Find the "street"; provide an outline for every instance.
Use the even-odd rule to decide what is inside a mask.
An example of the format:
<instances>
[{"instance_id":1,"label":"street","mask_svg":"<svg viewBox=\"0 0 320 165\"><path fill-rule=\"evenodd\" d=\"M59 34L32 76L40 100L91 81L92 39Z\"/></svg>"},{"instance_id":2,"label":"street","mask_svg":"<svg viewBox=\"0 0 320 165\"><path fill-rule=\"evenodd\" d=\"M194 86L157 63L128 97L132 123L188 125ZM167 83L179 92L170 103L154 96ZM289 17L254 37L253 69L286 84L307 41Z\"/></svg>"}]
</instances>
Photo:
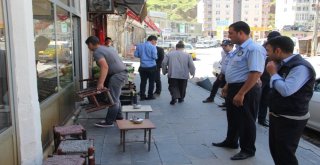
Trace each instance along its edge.
<instances>
[{"instance_id":1,"label":"street","mask_svg":"<svg viewBox=\"0 0 320 165\"><path fill-rule=\"evenodd\" d=\"M222 49L219 47L217 48L212 48L200 49L196 49L197 60L195 61L194 62L196 69L196 73L195 77L214 77L213 73L212 75L214 61L215 62L219 62L221 59L221 53Z\"/></svg>"}]
</instances>

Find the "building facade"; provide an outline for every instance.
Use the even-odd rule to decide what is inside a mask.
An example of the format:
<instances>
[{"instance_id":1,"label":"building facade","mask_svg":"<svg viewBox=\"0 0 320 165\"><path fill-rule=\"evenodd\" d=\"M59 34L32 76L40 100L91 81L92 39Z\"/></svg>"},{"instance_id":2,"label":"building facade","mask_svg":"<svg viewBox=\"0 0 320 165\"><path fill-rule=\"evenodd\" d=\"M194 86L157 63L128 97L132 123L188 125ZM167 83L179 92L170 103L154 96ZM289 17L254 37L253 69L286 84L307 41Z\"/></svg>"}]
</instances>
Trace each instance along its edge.
<instances>
[{"instance_id":1,"label":"building facade","mask_svg":"<svg viewBox=\"0 0 320 165\"><path fill-rule=\"evenodd\" d=\"M226 28L234 22L239 21L244 21L248 23L251 27L255 27L256 31L259 31L265 27L267 23L266 21L269 15L263 15L268 13L269 9L265 8L269 6L265 4L267 0L203 0L203 10L204 14L203 22L203 29L205 34L217 36L218 39L222 39L226 37ZM256 33L260 39L262 33ZM200 2L199 5L202 5Z\"/></svg>"},{"instance_id":2,"label":"building facade","mask_svg":"<svg viewBox=\"0 0 320 165\"><path fill-rule=\"evenodd\" d=\"M276 8L275 21L276 19L275 25L277 29L282 30L284 26L288 25L292 26L293 25L298 26L302 26L307 29L311 29L314 25L315 10L316 8L312 6L318 2L315 0L294 0L278 1L280 0L276 1Z\"/></svg>"}]
</instances>

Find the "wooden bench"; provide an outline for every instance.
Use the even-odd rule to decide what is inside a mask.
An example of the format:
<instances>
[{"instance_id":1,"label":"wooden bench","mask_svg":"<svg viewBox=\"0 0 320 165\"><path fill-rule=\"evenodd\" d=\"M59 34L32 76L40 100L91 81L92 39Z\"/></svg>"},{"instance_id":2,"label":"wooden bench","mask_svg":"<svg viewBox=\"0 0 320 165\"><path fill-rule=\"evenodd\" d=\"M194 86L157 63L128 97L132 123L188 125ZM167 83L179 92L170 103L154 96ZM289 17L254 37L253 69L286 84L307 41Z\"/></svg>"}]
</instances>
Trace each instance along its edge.
<instances>
[{"instance_id":1,"label":"wooden bench","mask_svg":"<svg viewBox=\"0 0 320 165\"><path fill-rule=\"evenodd\" d=\"M116 121L119 129L120 129L120 144L122 144L123 148L123 152L125 152L126 134L127 131L132 130L144 130L144 143L146 143L147 141L147 133L148 131L148 151L150 151L151 141L151 130L156 128L154 124L148 119L146 119L140 124L135 124L132 122L128 120L118 120Z\"/></svg>"},{"instance_id":2,"label":"wooden bench","mask_svg":"<svg viewBox=\"0 0 320 165\"><path fill-rule=\"evenodd\" d=\"M69 140L70 139L85 140L87 139L87 134L85 129L82 125L78 124L80 125L76 125L60 126L54 126L53 128L54 142L55 150L56 152L61 141L66 140L68 140L68 137L66 136L70 136Z\"/></svg>"},{"instance_id":3,"label":"wooden bench","mask_svg":"<svg viewBox=\"0 0 320 165\"><path fill-rule=\"evenodd\" d=\"M122 112L125 113L125 119L128 119L128 113L145 113L145 119L149 119L149 113L153 111L150 105L141 105L141 108L137 109L134 109L133 105L125 105L127 106L122 106Z\"/></svg>"},{"instance_id":4,"label":"wooden bench","mask_svg":"<svg viewBox=\"0 0 320 165\"><path fill-rule=\"evenodd\" d=\"M94 155L94 147L93 140L64 140L66 141L61 141L57 150L57 154L60 155L73 155L77 154L87 158L88 160L88 165L93 165L95 164Z\"/></svg>"},{"instance_id":5,"label":"wooden bench","mask_svg":"<svg viewBox=\"0 0 320 165\"><path fill-rule=\"evenodd\" d=\"M85 165L85 159L81 157L78 155L53 155L53 156L46 159L43 163L43 165Z\"/></svg>"}]
</instances>

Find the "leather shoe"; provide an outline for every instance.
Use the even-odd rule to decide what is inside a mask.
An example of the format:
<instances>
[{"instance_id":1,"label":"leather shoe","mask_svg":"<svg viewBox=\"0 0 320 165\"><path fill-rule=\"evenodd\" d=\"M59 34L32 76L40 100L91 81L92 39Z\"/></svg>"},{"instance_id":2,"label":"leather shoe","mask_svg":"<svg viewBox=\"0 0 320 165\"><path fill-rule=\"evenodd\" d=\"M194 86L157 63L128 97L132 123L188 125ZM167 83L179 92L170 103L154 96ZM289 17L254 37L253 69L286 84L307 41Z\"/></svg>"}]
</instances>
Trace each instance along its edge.
<instances>
[{"instance_id":1,"label":"leather shoe","mask_svg":"<svg viewBox=\"0 0 320 165\"><path fill-rule=\"evenodd\" d=\"M214 102L214 100L210 98L206 98L208 99L201 101L204 103L210 103Z\"/></svg>"},{"instance_id":2,"label":"leather shoe","mask_svg":"<svg viewBox=\"0 0 320 165\"><path fill-rule=\"evenodd\" d=\"M266 120L262 121L258 121L258 125L259 124L265 127L269 127L269 122Z\"/></svg>"},{"instance_id":3,"label":"leather shoe","mask_svg":"<svg viewBox=\"0 0 320 165\"><path fill-rule=\"evenodd\" d=\"M148 100L154 100L157 99L153 96L149 96L145 99Z\"/></svg>"},{"instance_id":4,"label":"leather shoe","mask_svg":"<svg viewBox=\"0 0 320 165\"><path fill-rule=\"evenodd\" d=\"M223 108L221 107L226 107L226 103L223 103L220 105L217 106L220 107Z\"/></svg>"},{"instance_id":5,"label":"leather shoe","mask_svg":"<svg viewBox=\"0 0 320 165\"><path fill-rule=\"evenodd\" d=\"M256 154L250 154L245 152L241 152L241 151L229 159L234 160L243 160L254 156Z\"/></svg>"},{"instance_id":6,"label":"leather shoe","mask_svg":"<svg viewBox=\"0 0 320 165\"><path fill-rule=\"evenodd\" d=\"M217 143L212 143L213 146L220 147L228 148L233 149L238 149L238 145L237 144L231 145L233 144L228 144L228 143L224 141L225 142Z\"/></svg>"},{"instance_id":7,"label":"leather shoe","mask_svg":"<svg viewBox=\"0 0 320 165\"><path fill-rule=\"evenodd\" d=\"M176 99L172 99L170 102L171 105L173 105L178 101Z\"/></svg>"},{"instance_id":8,"label":"leather shoe","mask_svg":"<svg viewBox=\"0 0 320 165\"><path fill-rule=\"evenodd\" d=\"M179 104L180 103L184 102L184 99L178 99Z\"/></svg>"}]
</instances>

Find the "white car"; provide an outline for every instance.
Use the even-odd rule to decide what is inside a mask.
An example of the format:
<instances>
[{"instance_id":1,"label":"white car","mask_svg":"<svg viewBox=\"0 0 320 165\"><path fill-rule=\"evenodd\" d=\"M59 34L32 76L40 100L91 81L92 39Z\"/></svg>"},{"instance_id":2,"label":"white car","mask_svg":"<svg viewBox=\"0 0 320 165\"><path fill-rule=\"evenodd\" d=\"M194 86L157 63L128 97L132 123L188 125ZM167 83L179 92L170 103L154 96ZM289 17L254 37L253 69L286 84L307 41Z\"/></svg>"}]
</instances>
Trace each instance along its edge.
<instances>
[{"instance_id":1,"label":"white car","mask_svg":"<svg viewBox=\"0 0 320 165\"><path fill-rule=\"evenodd\" d=\"M317 131L320 132L320 79L317 79L315 84L314 91L313 95L310 101L309 106L310 119L308 120L307 127Z\"/></svg>"},{"instance_id":2,"label":"white car","mask_svg":"<svg viewBox=\"0 0 320 165\"><path fill-rule=\"evenodd\" d=\"M200 41L196 43L195 46L197 48L205 48L205 43L202 41Z\"/></svg>"}]
</instances>

